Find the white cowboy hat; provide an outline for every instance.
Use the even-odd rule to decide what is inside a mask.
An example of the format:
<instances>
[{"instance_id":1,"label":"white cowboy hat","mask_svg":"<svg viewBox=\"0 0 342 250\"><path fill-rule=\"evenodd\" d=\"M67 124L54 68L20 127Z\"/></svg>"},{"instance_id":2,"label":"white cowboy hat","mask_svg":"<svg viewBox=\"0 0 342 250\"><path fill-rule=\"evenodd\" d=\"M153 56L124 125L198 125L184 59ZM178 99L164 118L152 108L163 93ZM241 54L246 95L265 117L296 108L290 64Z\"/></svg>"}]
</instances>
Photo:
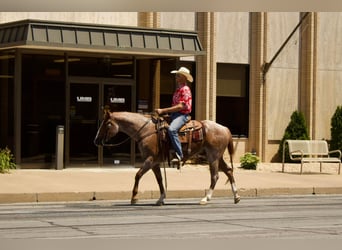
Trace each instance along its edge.
<instances>
[{"instance_id":1,"label":"white cowboy hat","mask_svg":"<svg viewBox=\"0 0 342 250\"><path fill-rule=\"evenodd\" d=\"M185 67L181 67L181 68L178 69L180 70L174 70L170 72L172 73L181 74L185 76L189 82L193 82L193 78L191 74L190 75L190 70Z\"/></svg>"}]
</instances>

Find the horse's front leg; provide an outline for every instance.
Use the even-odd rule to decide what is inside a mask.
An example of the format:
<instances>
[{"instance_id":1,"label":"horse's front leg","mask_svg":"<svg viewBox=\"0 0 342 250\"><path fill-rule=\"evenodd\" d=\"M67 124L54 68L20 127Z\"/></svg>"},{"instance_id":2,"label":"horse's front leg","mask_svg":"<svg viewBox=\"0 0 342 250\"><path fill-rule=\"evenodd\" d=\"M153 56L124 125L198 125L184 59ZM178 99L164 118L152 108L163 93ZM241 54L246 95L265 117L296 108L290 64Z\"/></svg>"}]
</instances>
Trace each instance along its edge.
<instances>
[{"instance_id":1,"label":"horse's front leg","mask_svg":"<svg viewBox=\"0 0 342 250\"><path fill-rule=\"evenodd\" d=\"M145 161L143 165L136 174L135 177L135 181L132 193L131 202L131 204L136 204L138 200L137 197L138 192L138 188L140 180L145 173L150 170L152 165L153 159L153 157L148 157Z\"/></svg>"},{"instance_id":2,"label":"horse's front leg","mask_svg":"<svg viewBox=\"0 0 342 250\"><path fill-rule=\"evenodd\" d=\"M201 206L202 205L208 204L206 203L211 200L214 189L216 185L218 178L219 180L218 169L218 162L217 160L212 162L209 165L210 172L211 182L209 189L206 195L200 202Z\"/></svg>"},{"instance_id":3,"label":"horse's front leg","mask_svg":"<svg viewBox=\"0 0 342 250\"><path fill-rule=\"evenodd\" d=\"M156 203L158 206L164 205L164 200L166 197L166 195L163 183L162 176L160 168L160 164L154 165L152 169L154 173L158 183L160 191L160 197Z\"/></svg>"}]
</instances>

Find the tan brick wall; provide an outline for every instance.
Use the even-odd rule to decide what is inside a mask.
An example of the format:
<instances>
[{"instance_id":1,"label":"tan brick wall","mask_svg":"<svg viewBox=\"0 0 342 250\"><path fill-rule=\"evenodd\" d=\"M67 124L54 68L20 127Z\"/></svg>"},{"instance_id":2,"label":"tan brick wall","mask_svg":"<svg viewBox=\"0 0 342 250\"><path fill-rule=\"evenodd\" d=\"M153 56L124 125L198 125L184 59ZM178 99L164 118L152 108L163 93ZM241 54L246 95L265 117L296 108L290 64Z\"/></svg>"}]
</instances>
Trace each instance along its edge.
<instances>
[{"instance_id":1,"label":"tan brick wall","mask_svg":"<svg viewBox=\"0 0 342 250\"><path fill-rule=\"evenodd\" d=\"M263 122L263 111L264 93L262 79L261 69L264 59L264 41L265 37L264 28L265 17L263 13L251 13L251 24L250 49L251 53L250 58L250 109L248 145L246 149L247 151L256 150L257 155L262 156L263 148L262 140L264 123Z\"/></svg>"},{"instance_id":2,"label":"tan brick wall","mask_svg":"<svg viewBox=\"0 0 342 250\"><path fill-rule=\"evenodd\" d=\"M314 96L315 102L315 128L313 135L318 139L324 138L329 139L331 138L330 125L331 119L338 105L342 105L342 31L342 12L319 12L317 15L317 57L316 61L317 65L316 76L316 85L315 87L316 91Z\"/></svg>"},{"instance_id":3,"label":"tan brick wall","mask_svg":"<svg viewBox=\"0 0 342 250\"><path fill-rule=\"evenodd\" d=\"M214 47L216 37L215 33L216 29L215 13L206 12L202 12L197 14L197 26L198 34L204 50L206 51L206 55L202 56L198 56L196 59L197 66L196 81L196 93L198 98L195 100L196 104L196 119L201 120L207 119L216 121L216 58L215 45Z\"/></svg>"},{"instance_id":4,"label":"tan brick wall","mask_svg":"<svg viewBox=\"0 0 342 250\"><path fill-rule=\"evenodd\" d=\"M75 22L95 24L115 25L132 26L137 26L137 12L45 12L0 12L0 23L11 22L26 19L31 19L46 20L68 22Z\"/></svg>"}]
</instances>

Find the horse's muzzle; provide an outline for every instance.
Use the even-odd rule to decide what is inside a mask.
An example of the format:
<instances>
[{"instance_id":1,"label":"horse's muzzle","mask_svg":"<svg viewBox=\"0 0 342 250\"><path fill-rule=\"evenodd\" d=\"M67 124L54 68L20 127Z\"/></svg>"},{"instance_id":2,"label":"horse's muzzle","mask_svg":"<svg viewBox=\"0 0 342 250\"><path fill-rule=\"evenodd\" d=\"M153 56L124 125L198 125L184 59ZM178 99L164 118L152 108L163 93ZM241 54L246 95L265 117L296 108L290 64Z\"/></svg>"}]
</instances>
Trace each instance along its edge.
<instances>
[{"instance_id":1,"label":"horse's muzzle","mask_svg":"<svg viewBox=\"0 0 342 250\"><path fill-rule=\"evenodd\" d=\"M103 146L105 144L104 140L100 140L99 138L95 138L94 141L95 146L99 147L97 146Z\"/></svg>"}]
</instances>

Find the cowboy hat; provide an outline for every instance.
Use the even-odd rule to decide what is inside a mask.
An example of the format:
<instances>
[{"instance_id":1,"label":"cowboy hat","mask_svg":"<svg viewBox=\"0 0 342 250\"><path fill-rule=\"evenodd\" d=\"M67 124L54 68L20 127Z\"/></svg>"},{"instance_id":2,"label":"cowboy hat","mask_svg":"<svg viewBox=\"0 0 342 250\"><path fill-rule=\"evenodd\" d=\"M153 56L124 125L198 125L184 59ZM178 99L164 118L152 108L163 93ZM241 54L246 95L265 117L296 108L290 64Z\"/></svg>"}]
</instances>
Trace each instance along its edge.
<instances>
[{"instance_id":1,"label":"cowboy hat","mask_svg":"<svg viewBox=\"0 0 342 250\"><path fill-rule=\"evenodd\" d=\"M190 75L190 70L185 67L180 67L179 70L174 70L170 72L173 73L180 74L184 75L189 82L193 82L193 78L191 74Z\"/></svg>"}]
</instances>

